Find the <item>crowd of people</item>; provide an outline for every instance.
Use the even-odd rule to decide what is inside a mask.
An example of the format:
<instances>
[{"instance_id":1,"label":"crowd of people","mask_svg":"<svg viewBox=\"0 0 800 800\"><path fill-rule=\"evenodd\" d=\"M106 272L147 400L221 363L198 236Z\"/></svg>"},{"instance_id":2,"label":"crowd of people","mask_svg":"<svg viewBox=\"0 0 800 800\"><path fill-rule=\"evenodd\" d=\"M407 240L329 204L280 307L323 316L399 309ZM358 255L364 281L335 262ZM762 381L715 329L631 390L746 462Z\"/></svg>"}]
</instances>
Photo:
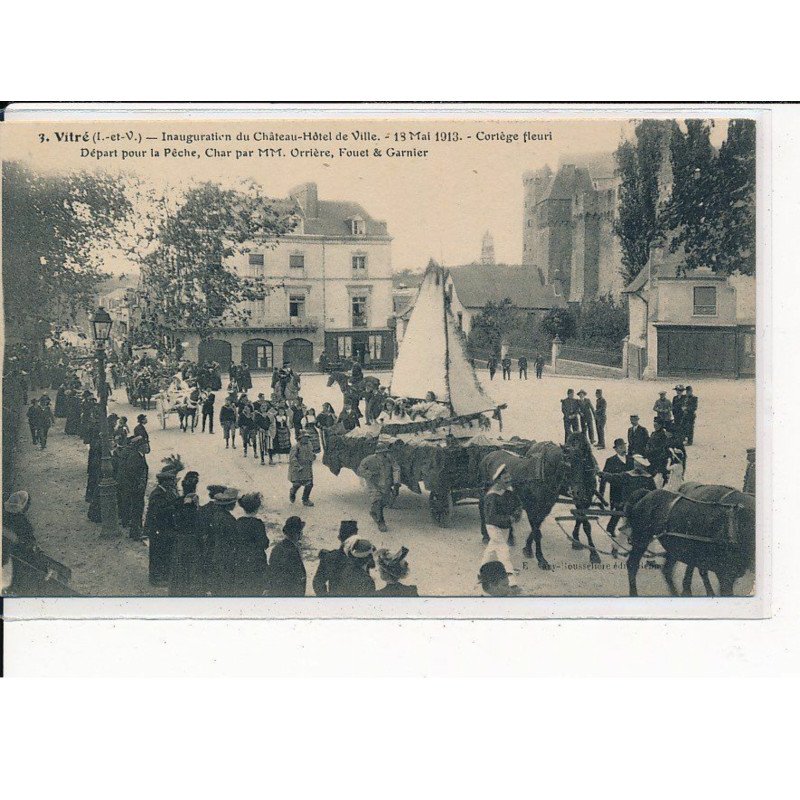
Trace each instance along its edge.
<instances>
[{"instance_id":1,"label":"crowd of people","mask_svg":"<svg viewBox=\"0 0 800 800\"><path fill-rule=\"evenodd\" d=\"M487 359L487 369L489 373L490 380L493 380L500 366L503 381L504 380L511 380L512 376L513 360L509 355L505 354L500 356L492 355ZM524 355L517 358L517 369L519 380L528 380L528 358ZM541 379L543 374L545 363L545 359L541 354L537 354L534 359L534 374L537 379ZM474 359L473 366L475 366Z\"/></svg>"}]
</instances>

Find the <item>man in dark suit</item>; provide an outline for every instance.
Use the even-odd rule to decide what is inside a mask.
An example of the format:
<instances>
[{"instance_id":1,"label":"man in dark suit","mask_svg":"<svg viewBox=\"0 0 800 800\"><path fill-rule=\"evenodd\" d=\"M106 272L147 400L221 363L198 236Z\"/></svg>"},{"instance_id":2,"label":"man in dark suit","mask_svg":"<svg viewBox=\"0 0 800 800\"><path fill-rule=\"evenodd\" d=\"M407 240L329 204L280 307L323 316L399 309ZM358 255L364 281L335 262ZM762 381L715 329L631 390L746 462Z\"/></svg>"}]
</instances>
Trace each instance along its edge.
<instances>
[{"instance_id":1,"label":"man in dark suit","mask_svg":"<svg viewBox=\"0 0 800 800\"><path fill-rule=\"evenodd\" d=\"M142 537L142 521L149 470L145 455L149 447L147 441L139 437L133 437L129 442L127 449L118 466L118 497L120 501L120 519L123 527L129 527L129 537L139 541Z\"/></svg>"},{"instance_id":2,"label":"man in dark suit","mask_svg":"<svg viewBox=\"0 0 800 800\"><path fill-rule=\"evenodd\" d=\"M605 427L607 419L607 402L602 393L602 389L597 389L595 407L594 413L597 432L597 449L605 449Z\"/></svg>"},{"instance_id":3,"label":"man in dark suit","mask_svg":"<svg viewBox=\"0 0 800 800\"><path fill-rule=\"evenodd\" d=\"M698 398L693 392L691 385L687 385L685 389L686 393L684 399L685 403L684 407L683 428L687 445L693 445L694 430L698 405Z\"/></svg>"},{"instance_id":4,"label":"man in dark suit","mask_svg":"<svg viewBox=\"0 0 800 800\"><path fill-rule=\"evenodd\" d=\"M622 473L631 469L633 465L632 457L627 456L625 440L618 438L614 440L613 450L615 454L607 459L603 468L603 473L612 474ZM601 477L599 488L599 495L603 497L606 484L610 484L610 507L612 511L621 511L624 504L624 491L622 486L610 483L607 477ZM607 532L613 536L619 520L618 516L612 516L609 521Z\"/></svg>"},{"instance_id":5,"label":"man in dark suit","mask_svg":"<svg viewBox=\"0 0 800 800\"><path fill-rule=\"evenodd\" d=\"M353 520L342 520L340 524L339 535L340 547L336 550L319 550L319 565L312 582L313 589L316 596L329 596L337 583L346 563L347 558L344 552L344 542L352 536L357 536L358 532L357 522Z\"/></svg>"},{"instance_id":6,"label":"man in dark suit","mask_svg":"<svg viewBox=\"0 0 800 800\"><path fill-rule=\"evenodd\" d=\"M650 473L652 476L661 475L663 480L662 485L668 478L668 471L667 467L668 457L668 446L670 438L661 419L657 417L654 421L654 430L649 438L645 454L645 456L650 463Z\"/></svg>"},{"instance_id":7,"label":"man in dark suit","mask_svg":"<svg viewBox=\"0 0 800 800\"><path fill-rule=\"evenodd\" d=\"M631 457L636 454L645 456L649 439L649 432L643 427L639 425L639 415L630 415L631 426L628 430L628 444L627 455Z\"/></svg>"},{"instance_id":8,"label":"man in dark suit","mask_svg":"<svg viewBox=\"0 0 800 800\"><path fill-rule=\"evenodd\" d=\"M564 427L565 439L565 444L570 433L576 431L580 431L580 408L578 400L575 398L573 389L567 389L567 397L561 400L561 407Z\"/></svg>"},{"instance_id":9,"label":"man in dark suit","mask_svg":"<svg viewBox=\"0 0 800 800\"><path fill-rule=\"evenodd\" d=\"M268 595L274 597L300 597L305 596L306 588L306 572L299 549L299 543L305 524L298 516L291 516L286 521L283 528L284 538L275 545L270 555L267 575Z\"/></svg>"}]
</instances>

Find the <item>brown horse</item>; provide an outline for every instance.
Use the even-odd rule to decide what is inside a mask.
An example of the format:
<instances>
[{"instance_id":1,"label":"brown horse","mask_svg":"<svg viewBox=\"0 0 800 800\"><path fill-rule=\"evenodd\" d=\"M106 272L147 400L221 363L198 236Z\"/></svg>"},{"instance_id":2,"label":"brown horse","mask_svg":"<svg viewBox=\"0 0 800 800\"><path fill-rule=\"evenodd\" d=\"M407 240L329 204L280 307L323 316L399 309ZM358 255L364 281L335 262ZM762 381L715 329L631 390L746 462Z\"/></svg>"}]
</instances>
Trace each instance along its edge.
<instances>
[{"instance_id":1,"label":"brown horse","mask_svg":"<svg viewBox=\"0 0 800 800\"><path fill-rule=\"evenodd\" d=\"M535 543L535 556L538 564L541 569L550 569L549 564L543 554L541 544L542 537L541 525L552 510L563 491L571 491L571 485L580 479L586 469L583 459L583 451L572 442L567 445L559 445L548 441L532 444L523 457L505 450L492 452L483 458L479 467L479 476L484 486L488 486L499 466L506 466L511 477L511 484L527 516L531 529L522 553L529 558L534 556L531 545ZM479 506L482 533L486 536L482 501ZM590 557L597 557L592 548ZM589 545L594 547L589 533Z\"/></svg>"},{"instance_id":2,"label":"brown horse","mask_svg":"<svg viewBox=\"0 0 800 800\"><path fill-rule=\"evenodd\" d=\"M729 487L688 482L682 485L677 493L664 490L652 491L638 497L632 497L626 512L632 533L632 547L627 563L630 596L638 596L636 577L641 559L653 538L657 537L666 552L663 574L671 595L678 595L672 576L675 564L680 561L689 567L683 586L685 595L691 592L691 568L699 568L708 593L713 593L706 574L713 571L718 578L721 596L732 596L735 581L755 566L755 497Z\"/></svg>"}]
</instances>

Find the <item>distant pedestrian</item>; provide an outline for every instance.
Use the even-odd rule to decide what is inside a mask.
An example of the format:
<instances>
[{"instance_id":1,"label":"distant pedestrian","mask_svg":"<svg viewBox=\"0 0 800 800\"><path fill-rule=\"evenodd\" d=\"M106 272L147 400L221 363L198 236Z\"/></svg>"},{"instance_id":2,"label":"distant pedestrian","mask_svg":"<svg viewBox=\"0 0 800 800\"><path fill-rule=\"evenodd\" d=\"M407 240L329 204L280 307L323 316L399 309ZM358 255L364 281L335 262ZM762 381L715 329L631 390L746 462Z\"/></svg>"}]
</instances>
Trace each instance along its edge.
<instances>
[{"instance_id":1,"label":"distant pedestrian","mask_svg":"<svg viewBox=\"0 0 800 800\"><path fill-rule=\"evenodd\" d=\"M487 363L487 367L489 374L490 380L493 380L497 370L498 362L497 358L493 355L488 358Z\"/></svg>"},{"instance_id":2,"label":"distant pedestrian","mask_svg":"<svg viewBox=\"0 0 800 800\"><path fill-rule=\"evenodd\" d=\"M267 595L274 597L300 597L305 596L306 588L306 572L299 549L299 545L305 525L304 521L296 516L291 516L286 521L283 527L284 538L275 544L269 554L267 574Z\"/></svg>"},{"instance_id":3,"label":"distant pedestrian","mask_svg":"<svg viewBox=\"0 0 800 800\"><path fill-rule=\"evenodd\" d=\"M39 400L39 412L37 422L38 430L37 437L39 445L42 450L46 449L49 430L55 423L55 419L51 408L49 396L45 395Z\"/></svg>"},{"instance_id":4,"label":"distant pedestrian","mask_svg":"<svg viewBox=\"0 0 800 800\"><path fill-rule=\"evenodd\" d=\"M340 524L338 536L340 543L339 549L333 550L319 550L319 564L311 585L316 596L327 596L334 594L346 562L346 556L344 552L344 543L351 537L358 535L358 526L356 520L342 520Z\"/></svg>"},{"instance_id":5,"label":"distant pedestrian","mask_svg":"<svg viewBox=\"0 0 800 800\"><path fill-rule=\"evenodd\" d=\"M503 380L511 380L511 373L512 361L509 356L502 357L501 363Z\"/></svg>"},{"instance_id":6,"label":"distant pedestrian","mask_svg":"<svg viewBox=\"0 0 800 800\"><path fill-rule=\"evenodd\" d=\"M399 551L393 554L387 549L381 549L377 551L376 556L377 565L381 579L385 582L385 586L375 592L376 595L386 597L418 597L419 593L416 585L407 585L400 582L409 574L409 567L406 557L408 553L408 547L401 547Z\"/></svg>"},{"instance_id":7,"label":"distant pedestrian","mask_svg":"<svg viewBox=\"0 0 800 800\"><path fill-rule=\"evenodd\" d=\"M140 438L146 442L145 454L150 452L150 443L149 434L146 428L147 422L147 417L144 413L137 416L137 424L134 428L132 436Z\"/></svg>"},{"instance_id":8,"label":"distant pedestrian","mask_svg":"<svg viewBox=\"0 0 800 800\"><path fill-rule=\"evenodd\" d=\"M518 360L519 379L528 380L528 362L526 356L520 356Z\"/></svg>"},{"instance_id":9,"label":"distant pedestrian","mask_svg":"<svg viewBox=\"0 0 800 800\"><path fill-rule=\"evenodd\" d=\"M201 432L205 432L207 422L208 424L208 432L213 435L214 431L214 416L215 394L212 392L206 396L202 403Z\"/></svg>"},{"instance_id":10,"label":"distant pedestrian","mask_svg":"<svg viewBox=\"0 0 800 800\"><path fill-rule=\"evenodd\" d=\"M300 434L300 440L290 449L289 458L288 477L291 485L289 495L290 503L294 503L299 489L303 487L302 501L304 506L312 507L314 503L310 500L310 495L313 488L313 463L316 458L309 433L303 429Z\"/></svg>"},{"instance_id":11,"label":"distant pedestrian","mask_svg":"<svg viewBox=\"0 0 800 800\"><path fill-rule=\"evenodd\" d=\"M605 449L605 430L607 419L607 401L603 396L602 389L597 389L595 393L596 397L594 413L595 421L597 432L597 449Z\"/></svg>"},{"instance_id":12,"label":"distant pedestrian","mask_svg":"<svg viewBox=\"0 0 800 800\"><path fill-rule=\"evenodd\" d=\"M537 354L534 364L535 364L535 373L537 379L541 379L543 371L544 363L544 359L541 354Z\"/></svg>"}]
</instances>

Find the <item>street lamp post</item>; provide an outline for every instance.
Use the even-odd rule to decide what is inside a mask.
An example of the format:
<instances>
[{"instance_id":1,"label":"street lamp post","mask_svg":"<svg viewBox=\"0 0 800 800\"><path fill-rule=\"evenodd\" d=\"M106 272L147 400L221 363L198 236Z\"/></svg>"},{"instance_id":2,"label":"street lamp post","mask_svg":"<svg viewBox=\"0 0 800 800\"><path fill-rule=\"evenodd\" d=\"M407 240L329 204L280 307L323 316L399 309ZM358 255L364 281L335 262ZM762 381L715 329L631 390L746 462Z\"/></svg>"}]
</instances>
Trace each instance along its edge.
<instances>
[{"instance_id":1,"label":"street lamp post","mask_svg":"<svg viewBox=\"0 0 800 800\"><path fill-rule=\"evenodd\" d=\"M116 486L116 481L114 477L110 449L110 437L108 427L108 386L105 373L106 361L105 345L109 339L113 320L104 308L100 306L94 316L92 322L98 368L98 382L101 418L100 423L101 477L98 487L100 498L101 526L101 537L114 537L119 535L119 529Z\"/></svg>"}]
</instances>

